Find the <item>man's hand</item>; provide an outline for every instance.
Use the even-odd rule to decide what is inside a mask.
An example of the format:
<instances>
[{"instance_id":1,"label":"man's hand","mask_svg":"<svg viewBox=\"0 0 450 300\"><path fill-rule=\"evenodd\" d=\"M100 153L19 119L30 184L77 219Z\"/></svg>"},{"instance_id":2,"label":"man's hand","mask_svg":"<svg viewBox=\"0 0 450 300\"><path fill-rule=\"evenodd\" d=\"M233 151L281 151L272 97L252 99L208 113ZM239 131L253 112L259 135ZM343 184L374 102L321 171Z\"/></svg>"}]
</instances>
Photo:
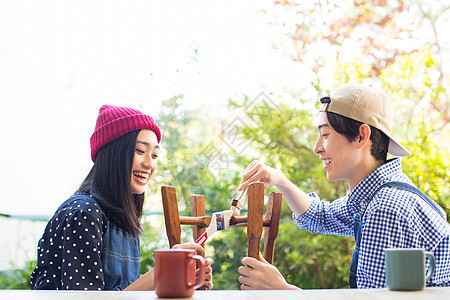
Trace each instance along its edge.
<instances>
[{"instance_id":1,"label":"man's hand","mask_svg":"<svg viewBox=\"0 0 450 300\"><path fill-rule=\"evenodd\" d=\"M251 183L256 182L264 182L264 188L266 189L272 186L280 183L284 180L287 180L284 175L280 170L274 169L256 160L254 160L248 165L244 171L241 182L238 188L238 191L242 191L246 189Z\"/></svg>"},{"instance_id":2,"label":"man's hand","mask_svg":"<svg viewBox=\"0 0 450 300\"><path fill-rule=\"evenodd\" d=\"M273 290L300 289L292 285L288 284L282 275L277 268L269 263L260 255L260 261L254 258L246 257L242 259L243 266L239 267L238 271L242 276L239 277L239 282L242 283L241 288L243 290L265 290L269 289Z\"/></svg>"}]
</instances>

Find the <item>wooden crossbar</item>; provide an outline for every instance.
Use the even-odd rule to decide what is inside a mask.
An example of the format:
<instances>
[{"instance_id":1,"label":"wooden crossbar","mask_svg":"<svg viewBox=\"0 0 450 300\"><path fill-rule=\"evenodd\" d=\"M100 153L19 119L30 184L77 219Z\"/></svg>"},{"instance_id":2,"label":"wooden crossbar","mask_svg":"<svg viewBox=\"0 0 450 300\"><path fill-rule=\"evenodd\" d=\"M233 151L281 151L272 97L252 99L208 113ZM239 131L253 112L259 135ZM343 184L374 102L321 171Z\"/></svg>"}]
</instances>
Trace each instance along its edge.
<instances>
[{"instance_id":1,"label":"wooden crossbar","mask_svg":"<svg viewBox=\"0 0 450 300\"><path fill-rule=\"evenodd\" d=\"M189 225L198 226L202 228L207 228L209 225L211 221L211 217L207 216L192 217L186 216L180 216L180 225ZM248 219L248 217L246 216L232 216L230 221L230 225L233 227L246 227ZM270 222L272 221L267 219L263 219L263 226L266 227L270 227L272 222Z\"/></svg>"},{"instance_id":2,"label":"wooden crossbar","mask_svg":"<svg viewBox=\"0 0 450 300\"><path fill-rule=\"evenodd\" d=\"M250 184L247 192L248 198L248 203L247 216L233 216L230 221L230 225L234 227L247 227L248 247L248 256L259 259L260 245L264 226L264 250L263 255L266 260L271 263L273 262L275 242L277 237L281 210L282 194L278 192L270 192L268 202L266 215L264 219L264 183L257 182ZM191 195L191 216L180 216L179 213L176 192L174 187L164 185L161 189L166 229L167 234L170 246L181 243L181 225L193 225L193 236L195 240L204 232L211 222L211 217L205 215L205 201L203 195Z\"/></svg>"}]
</instances>

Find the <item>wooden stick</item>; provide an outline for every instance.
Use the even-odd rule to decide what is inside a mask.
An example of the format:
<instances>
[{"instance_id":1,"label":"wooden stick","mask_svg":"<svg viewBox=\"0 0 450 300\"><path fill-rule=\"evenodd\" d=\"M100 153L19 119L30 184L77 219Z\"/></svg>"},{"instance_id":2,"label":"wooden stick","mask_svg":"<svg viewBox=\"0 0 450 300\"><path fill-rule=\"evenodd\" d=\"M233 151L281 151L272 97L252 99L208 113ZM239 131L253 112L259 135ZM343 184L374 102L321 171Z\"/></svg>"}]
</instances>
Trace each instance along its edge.
<instances>
[{"instance_id":1,"label":"wooden stick","mask_svg":"<svg viewBox=\"0 0 450 300\"><path fill-rule=\"evenodd\" d=\"M211 221L211 217L207 216L193 217L183 216L179 217L180 221L180 225L194 225L198 226L202 228L207 228L209 225ZM248 219L248 217L246 216L232 216L230 221L230 225L233 227L246 227ZM263 226L267 227L271 226L271 221L267 219L263 219Z\"/></svg>"},{"instance_id":2,"label":"wooden stick","mask_svg":"<svg viewBox=\"0 0 450 300\"><path fill-rule=\"evenodd\" d=\"M203 228L207 228L209 225L211 221L211 217L207 216L191 217L185 216L181 216L179 217L180 221L180 224L185 225L194 225Z\"/></svg>"},{"instance_id":3,"label":"wooden stick","mask_svg":"<svg viewBox=\"0 0 450 300\"><path fill-rule=\"evenodd\" d=\"M177 244L181 244L181 230L179 214L176 191L174 187L168 186L162 186L161 188L163 207L165 220L166 230L169 241L170 248Z\"/></svg>"},{"instance_id":4,"label":"wooden stick","mask_svg":"<svg viewBox=\"0 0 450 300\"><path fill-rule=\"evenodd\" d=\"M191 215L195 217L204 217L205 215L205 202L204 195L191 195ZM193 225L193 234L194 242L199 237L205 232L205 228L195 225ZM207 253L203 252L201 253L196 253L198 254L205 258ZM200 263L198 260L196 263L196 267L200 269ZM201 290L205 290L208 288L205 286L203 286L198 289Z\"/></svg>"},{"instance_id":5,"label":"wooden stick","mask_svg":"<svg viewBox=\"0 0 450 300\"><path fill-rule=\"evenodd\" d=\"M269 198L267 206L266 219L270 220L270 226L266 227L264 234L264 247L263 256L269 263L273 264L274 252L275 247L275 243L278 233L280 216L282 200L282 193L278 192L272 192L269 194Z\"/></svg>"},{"instance_id":6,"label":"wooden stick","mask_svg":"<svg viewBox=\"0 0 450 300\"><path fill-rule=\"evenodd\" d=\"M264 207L264 184L259 182L249 184L248 201L248 220L247 225L248 247L248 256L254 258L259 259L260 248L260 244L262 232L263 223Z\"/></svg>"},{"instance_id":7,"label":"wooden stick","mask_svg":"<svg viewBox=\"0 0 450 300\"><path fill-rule=\"evenodd\" d=\"M191 195L191 215L195 217L205 217L205 200L203 195ZM199 226L195 224L194 226L193 224L193 234L194 242L199 237L205 232L205 228L201 226ZM204 257L205 257L205 252L204 252L200 254Z\"/></svg>"}]
</instances>

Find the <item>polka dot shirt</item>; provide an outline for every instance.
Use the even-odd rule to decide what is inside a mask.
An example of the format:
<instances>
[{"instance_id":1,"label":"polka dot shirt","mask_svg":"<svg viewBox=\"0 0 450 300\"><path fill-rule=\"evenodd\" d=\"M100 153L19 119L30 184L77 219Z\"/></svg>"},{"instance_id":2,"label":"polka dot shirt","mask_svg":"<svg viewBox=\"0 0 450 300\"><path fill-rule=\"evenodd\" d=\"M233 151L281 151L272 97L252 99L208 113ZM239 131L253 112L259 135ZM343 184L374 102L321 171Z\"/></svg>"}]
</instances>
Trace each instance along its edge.
<instances>
[{"instance_id":1,"label":"polka dot shirt","mask_svg":"<svg viewBox=\"0 0 450 300\"><path fill-rule=\"evenodd\" d=\"M107 218L97 203L86 196L71 198L62 205L49 221L42 237L39 241L37 249L37 265L32 273L30 282L32 289L81 290L102 290L105 285L101 259L102 237L107 227Z\"/></svg>"}]
</instances>

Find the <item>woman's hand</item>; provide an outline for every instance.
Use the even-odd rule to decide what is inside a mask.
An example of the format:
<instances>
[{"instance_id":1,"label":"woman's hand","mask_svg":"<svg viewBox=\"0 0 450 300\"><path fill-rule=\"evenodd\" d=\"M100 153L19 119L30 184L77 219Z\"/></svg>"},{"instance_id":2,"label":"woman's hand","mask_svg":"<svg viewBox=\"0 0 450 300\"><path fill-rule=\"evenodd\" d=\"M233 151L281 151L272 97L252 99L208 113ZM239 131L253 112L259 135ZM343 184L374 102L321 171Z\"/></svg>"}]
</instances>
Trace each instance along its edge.
<instances>
[{"instance_id":1,"label":"woman's hand","mask_svg":"<svg viewBox=\"0 0 450 300\"><path fill-rule=\"evenodd\" d=\"M210 290L214 287L213 282L212 270L211 266L213 261L211 257L210 259L209 257L205 259L206 266L205 269L205 280L202 287L199 288L199 290ZM196 277L200 276L198 274L198 273L200 269L197 269L196 272Z\"/></svg>"},{"instance_id":2,"label":"woman's hand","mask_svg":"<svg viewBox=\"0 0 450 300\"><path fill-rule=\"evenodd\" d=\"M280 184L285 177L281 170L274 169L256 160L252 161L244 171L240 186L239 185L238 191L245 190L248 186L250 184L254 182L264 182L264 188L268 188L274 185Z\"/></svg>"},{"instance_id":3,"label":"woman's hand","mask_svg":"<svg viewBox=\"0 0 450 300\"><path fill-rule=\"evenodd\" d=\"M213 261L212 258L206 258L205 261L205 280L202 287L198 289L205 289L209 290L213 288L213 283L212 270L211 266ZM205 249L201 246L199 244L192 242L188 242L190 243L177 244L172 247L172 249L193 249L199 251L200 253L204 253ZM197 269L196 272L196 276L198 276L199 269Z\"/></svg>"},{"instance_id":4,"label":"woman's hand","mask_svg":"<svg viewBox=\"0 0 450 300\"><path fill-rule=\"evenodd\" d=\"M238 271L242 276L239 277L239 282L242 284L241 287L242 290L278 290L295 289L299 289L298 287L288 284L282 275L277 268L269 263L260 255L260 260L254 259L256 258L246 257L242 259L243 266L239 267Z\"/></svg>"},{"instance_id":5,"label":"woman's hand","mask_svg":"<svg viewBox=\"0 0 450 300\"><path fill-rule=\"evenodd\" d=\"M196 250L201 253L204 253L205 251L205 249L200 245L196 243L192 242L187 242L189 243L177 244L172 247L172 249L192 249Z\"/></svg>"}]
</instances>

